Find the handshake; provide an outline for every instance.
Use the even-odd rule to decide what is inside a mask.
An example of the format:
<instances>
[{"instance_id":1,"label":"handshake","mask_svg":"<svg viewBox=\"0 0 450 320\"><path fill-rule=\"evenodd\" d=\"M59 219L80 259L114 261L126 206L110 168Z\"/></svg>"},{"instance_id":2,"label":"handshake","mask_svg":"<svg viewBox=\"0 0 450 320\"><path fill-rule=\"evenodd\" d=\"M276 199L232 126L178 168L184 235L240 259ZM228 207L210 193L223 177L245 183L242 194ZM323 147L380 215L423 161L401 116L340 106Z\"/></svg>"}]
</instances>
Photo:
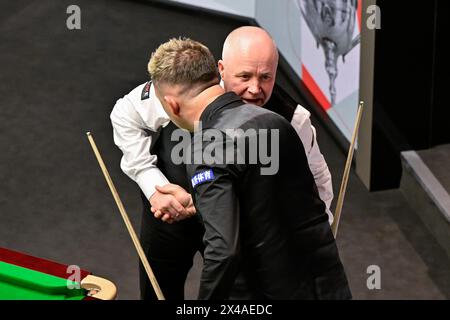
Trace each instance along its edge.
<instances>
[{"instance_id":1,"label":"handshake","mask_svg":"<svg viewBox=\"0 0 450 320\"><path fill-rule=\"evenodd\" d=\"M163 186L156 186L155 191L149 200L151 206L151 210L154 215L154 217L170 224L171 223L191 217L197 213L193 203L192 196L183 188L177 185L169 183Z\"/></svg>"}]
</instances>

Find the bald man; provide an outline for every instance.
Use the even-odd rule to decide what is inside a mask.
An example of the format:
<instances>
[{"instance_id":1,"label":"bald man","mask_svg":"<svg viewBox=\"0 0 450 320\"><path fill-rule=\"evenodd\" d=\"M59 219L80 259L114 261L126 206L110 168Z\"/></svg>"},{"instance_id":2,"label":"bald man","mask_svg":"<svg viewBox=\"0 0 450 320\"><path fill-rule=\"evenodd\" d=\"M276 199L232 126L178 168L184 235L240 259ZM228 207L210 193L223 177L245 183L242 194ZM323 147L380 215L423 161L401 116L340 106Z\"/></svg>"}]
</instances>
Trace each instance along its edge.
<instances>
[{"instance_id":1,"label":"bald man","mask_svg":"<svg viewBox=\"0 0 450 320\"><path fill-rule=\"evenodd\" d=\"M330 225L334 222L330 208L333 197L332 179L326 162L320 150L316 137L316 130L311 124L309 111L293 101L283 89L275 85L275 78L278 62L278 51L274 42L270 35L263 29L251 26L246 26L233 30L225 40L222 53L222 59L218 63L218 67L222 80L222 84L226 91L233 91L241 97L245 102L265 107L285 117L292 125L301 139L306 152L310 169L313 174L321 199L325 202Z\"/></svg>"},{"instance_id":2,"label":"bald man","mask_svg":"<svg viewBox=\"0 0 450 320\"><path fill-rule=\"evenodd\" d=\"M140 186L143 208L141 227L141 241L161 287L167 299L182 299L184 295L184 283L192 264L193 257L197 251L202 251L202 241L203 229L197 216L191 217L196 213L191 196L187 191L187 179L183 166L176 165L171 161L170 152L175 143L171 139L171 134L176 127L170 121L155 93L152 83L148 81L117 101L111 114L115 143L123 152L121 167L124 172ZM309 165L314 177L321 199L325 202L330 223L332 218L329 208L333 196L330 173L317 144L314 128L311 124L308 111L296 103L279 87L273 93L278 59L278 52L273 40L267 32L258 27L241 27L230 33L224 43L222 58L218 63L218 69L223 81L222 85L226 91L235 91L245 102L265 107L285 117L292 125L301 139L307 155ZM145 273L141 265L141 296L147 300L155 297Z\"/></svg>"},{"instance_id":3,"label":"bald man","mask_svg":"<svg viewBox=\"0 0 450 320\"><path fill-rule=\"evenodd\" d=\"M157 95L170 118L178 126L195 134L185 150L193 161L185 161L191 184L189 189L205 227L204 244L204 263L200 282L199 299L230 299L237 276L241 274L252 299L351 299L351 293L328 220L324 203L319 198L313 177L308 166L305 151L297 134L290 124L282 116L255 105L243 102L234 92L227 92L220 86L213 56L205 45L190 39L171 39L159 47L152 55L149 65L149 69ZM270 162L260 151L269 148L271 156ZM248 156L240 157L243 151Z\"/></svg>"}]
</instances>

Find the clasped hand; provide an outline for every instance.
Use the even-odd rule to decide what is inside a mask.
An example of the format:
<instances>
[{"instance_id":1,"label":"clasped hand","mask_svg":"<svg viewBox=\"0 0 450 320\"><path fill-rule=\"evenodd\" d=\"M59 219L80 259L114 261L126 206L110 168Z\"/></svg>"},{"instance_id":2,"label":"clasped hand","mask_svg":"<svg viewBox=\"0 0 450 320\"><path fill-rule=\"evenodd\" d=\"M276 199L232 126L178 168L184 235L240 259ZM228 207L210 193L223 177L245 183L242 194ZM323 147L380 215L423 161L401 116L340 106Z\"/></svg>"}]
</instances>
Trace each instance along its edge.
<instances>
[{"instance_id":1,"label":"clasped hand","mask_svg":"<svg viewBox=\"0 0 450 320\"><path fill-rule=\"evenodd\" d=\"M173 184L167 184L163 186L155 186L156 190L149 200L151 205L151 210L155 217L156 218L168 223L171 223L185 219L195 215L196 211L193 203L192 196L180 186Z\"/></svg>"}]
</instances>

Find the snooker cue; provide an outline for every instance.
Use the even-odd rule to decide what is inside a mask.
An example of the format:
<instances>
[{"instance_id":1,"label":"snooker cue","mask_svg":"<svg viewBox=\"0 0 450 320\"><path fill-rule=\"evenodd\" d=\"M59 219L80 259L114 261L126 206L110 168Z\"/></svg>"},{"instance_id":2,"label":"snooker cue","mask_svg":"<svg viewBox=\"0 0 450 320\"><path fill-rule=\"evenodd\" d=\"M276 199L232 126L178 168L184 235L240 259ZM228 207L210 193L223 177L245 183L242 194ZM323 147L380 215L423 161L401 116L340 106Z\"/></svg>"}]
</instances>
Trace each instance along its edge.
<instances>
[{"instance_id":1,"label":"snooker cue","mask_svg":"<svg viewBox=\"0 0 450 320\"><path fill-rule=\"evenodd\" d=\"M110 176L92 136L91 132L86 132L87 136L102 171L116 203L118 207L126 226L134 244L140 259L146 271L153 288L157 296L158 300L165 300L162 292L156 279L148 261L142 248L138 238L132 226L121 200Z\"/></svg>"},{"instance_id":2,"label":"snooker cue","mask_svg":"<svg viewBox=\"0 0 450 320\"><path fill-rule=\"evenodd\" d=\"M347 183L349 178L349 174L353 157L354 147L358 133L359 126L363 109L364 102L362 100L359 105L358 111L357 115L351 143L349 150L342 180L334 217L334 220L331 227L334 236L336 239L338 228L339 222L343 205Z\"/></svg>"}]
</instances>

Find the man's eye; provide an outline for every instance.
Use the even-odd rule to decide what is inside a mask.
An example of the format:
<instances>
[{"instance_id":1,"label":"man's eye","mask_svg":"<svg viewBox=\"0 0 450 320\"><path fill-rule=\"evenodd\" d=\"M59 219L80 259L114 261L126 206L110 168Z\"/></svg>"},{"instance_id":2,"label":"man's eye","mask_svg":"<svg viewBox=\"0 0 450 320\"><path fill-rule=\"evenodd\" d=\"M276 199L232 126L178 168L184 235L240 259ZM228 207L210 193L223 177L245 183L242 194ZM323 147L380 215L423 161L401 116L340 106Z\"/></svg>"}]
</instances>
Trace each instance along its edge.
<instances>
[{"instance_id":1,"label":"man's eye","mask_svg":"<svg viewBox=\"0 0 450 320\"><path fill-rule=\"evenodd\" d=\"M248 80L250 77L251 76L245 75L240 75L239 78L246 80Z\"/></svg>"},{"instance_id":2,"label":"man's eye","mask_svg":"<svg viewBox=\"0 0 450 320\"><path fill-rule=\"evenodd\" d=\"M262 78L264 80L270 80L271 78L271 76L269 75L263 75Z\"/></svg>"}]
</instances>

